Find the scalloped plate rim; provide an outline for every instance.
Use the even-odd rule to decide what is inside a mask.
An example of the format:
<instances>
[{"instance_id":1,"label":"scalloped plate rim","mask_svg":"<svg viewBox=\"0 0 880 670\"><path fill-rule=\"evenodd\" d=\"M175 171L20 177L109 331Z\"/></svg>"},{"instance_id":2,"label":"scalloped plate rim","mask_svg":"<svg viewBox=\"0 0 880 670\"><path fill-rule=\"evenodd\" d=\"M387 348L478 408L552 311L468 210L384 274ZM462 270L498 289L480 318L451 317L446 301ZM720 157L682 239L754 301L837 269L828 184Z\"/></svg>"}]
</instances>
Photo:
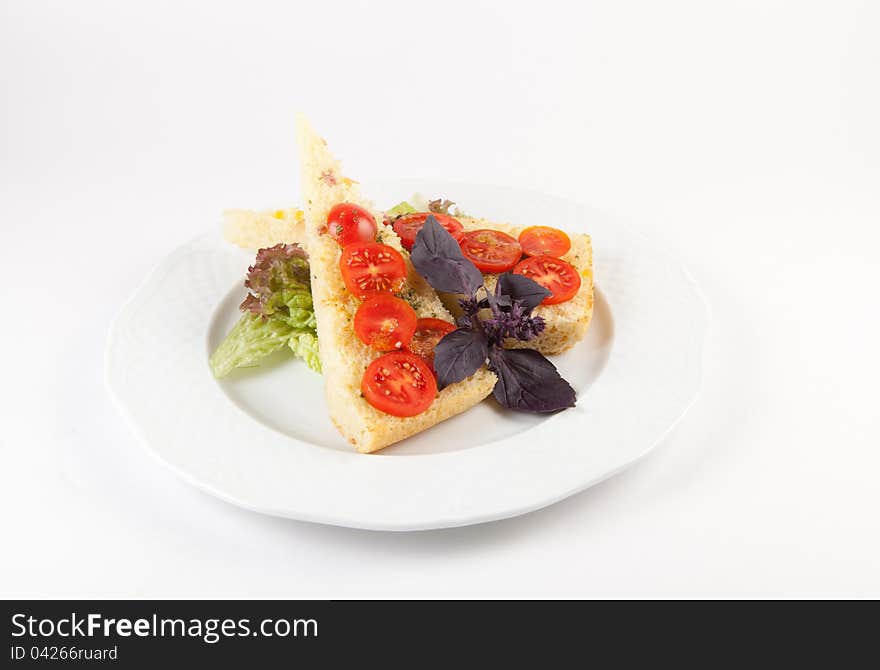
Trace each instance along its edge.
<instances>
[{"instance_id":1,"label":"scalloped plate rim","mask_svg":"<svg viewBox=\"0 0 880 670\"><path fill-rule=\"evenodd\" d=\"M306 506L279 508L248 500L198 476L165 457L151 442L114 381L112 369L114 346L120 323L165 266L204 235L200 235L177 249L156 264L114 317L109 332L105 354L104 377L110 396L141 444L156 458L183 479L201 490L240 507L265 514L304 521L374 530L408 531L462 526L493 521L527 513L552 504L589 488L632 466L658 446L681 421L696 401L702 387L703 371L702 359L710 317L709 306L694 277L667 252L661 251L653 244L654 253L679 270L701 307L701 313L695 316L700 324L696 336L699 344L693 361L697 375L686 401L681 403L676 416L670 419L664 429L645 442L639 451L594 476L584 478L575 486L557 489L554 494L530 499L526 495L520 505L507 505L502 509L468 510L444 515L436 512L419 519L358 518L349 513L336 514ZM560 198L525 189L460 183L470 189L505 190L562 201L587 210L585 206ZM613 217L600 215L614 221L627 236L648 240ZM424 183L431 180L393 180L394 185ZM359 459L370 459L370 456L355 455ZM601 253L601 249L594 249L594 255ZM602 281L599 276L596 283L601 287Z\"/></svg>"}]
</instances>

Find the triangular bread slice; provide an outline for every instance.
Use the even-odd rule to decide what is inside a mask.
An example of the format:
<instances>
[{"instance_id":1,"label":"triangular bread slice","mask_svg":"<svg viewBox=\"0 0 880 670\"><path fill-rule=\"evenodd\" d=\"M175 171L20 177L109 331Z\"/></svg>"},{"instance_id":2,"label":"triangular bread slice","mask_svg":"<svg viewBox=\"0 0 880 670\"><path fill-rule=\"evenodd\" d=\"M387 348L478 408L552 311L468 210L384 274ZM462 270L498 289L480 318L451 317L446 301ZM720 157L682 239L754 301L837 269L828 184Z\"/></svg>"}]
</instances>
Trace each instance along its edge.
<instances>
[{"instance_id":1,"label":"triangular bread slice","mask_svg":"<svg viewBox=\"0 0 880 670\"><path fill-rule=\"evenodd\" d=\"M508 347L534 349L545 355L555 355L568 350L585 337L592 319L594 304L594 288L591 237L584 233L567 233L571 243L571 249L560 258L573 266L579 272L581 283L578 292L568 301L551 305L540 305L534 309L533 315L542 317L545 321L545 329L535 338L529 341L509 340L505 343ZM466 216L456 216L466 231L481 229L491 229L505 233L515 238L528 226L519 226ZM440 294L441 300L455 317L462 313L457 294ZM484 274L485 284L489 290L494 290L498 274Z\"/></svg>"},{"instance_id":2,"label":"triangular bread slice","mask_svg":"<svg viewBox=\"0 0 880 670\"><path fill-rule=\"evenodd\" d=\"M311 269L312 290L327 404L331 419L343 436L360 452L374 452L435 425L476 405L491 393L496 381L495 375L484 367L466 380L443 389L424 413L408 418L395 417L377 410L362 397L360 389L364 370L380 354L364 344L354 334L352 321L359 302L345 287L339 268L340 247L326 232L326 218L331 207L341 202L353 203L370 210L379 225L378 241L393 247L402 253L408 266L407 284L400 295L411 304L419 316L453 320L436 293L414 269L396 234L390 227L383 225L383 214L361 195L357 183L343 176L339 162L331 155L325 142L301 115L297 121L303 197L306 205L306 239Z\"/></svg>"},{"instance_id":3,"label":"triangular bread slice","mask_svg":"<svg viewBox=\"0 0 880 670\"><path fill-rule=\"evenodd\" d=\"M281 209L258 211L239 209L228 209L223 212L223 233L226 241L241 247L254 250L273 246L280 243L299 243L304 245L305 233L304 211L294 207Z\"/></svg>"}]
</instances>

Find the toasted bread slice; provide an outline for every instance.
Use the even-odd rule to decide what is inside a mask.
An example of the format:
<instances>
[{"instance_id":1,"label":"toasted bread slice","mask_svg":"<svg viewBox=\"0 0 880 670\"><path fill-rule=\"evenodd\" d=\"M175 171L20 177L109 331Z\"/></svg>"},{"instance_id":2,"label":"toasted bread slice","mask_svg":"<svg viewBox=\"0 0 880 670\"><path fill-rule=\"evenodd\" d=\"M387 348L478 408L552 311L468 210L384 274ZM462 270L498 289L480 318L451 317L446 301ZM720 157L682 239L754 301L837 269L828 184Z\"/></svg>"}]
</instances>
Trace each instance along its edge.
<instances>
[{"instance_id":1,"label":"toasted bread slice","mask_svg":"<svg viewBox=\"0 0 880 670\"><path fill-rule=\"evenodd\" d=\"M477 404L491 393L496 381L495 375L483 367L466 380L443 389L426 411L414 417L402 418L386 414L371 406L361 395L361 380L366 367L380 355L362 342L354 334L352 321L359 303L345 287L339 268L340 247L326 232L327 214L332 206L341 202L350 202L368 209L379 223L383 221L382 213L360 194L357 183L343 177L339 163L330 153L326 145L304 118L298 117L298 130L303 196L306 202L306 240L312 275L312 289L327 402L331 419L342 434L359 452L373 452L424 430ZM414 269L396 234L391 228L380 223L378 240L402 252L408 267L407 283L401 295L411 304L419 316L453 320L436 293Z\"/></svg>"},{"instance_id":2,"label":"toasted bread slice","mask_svg":"<svg viewBox=\"0 0 880 670\"><path fill-rule=\"evenodd\" d=\"M540 305L532 312L536 316L541 316L545 321L545 330L536 338L527 342L510 339L505 344L510 347L534 349L546 355L561 354L584 338L592 318L593 310L593 288L592 246L590 236L582 233L568 233L571 243L571 250L561 257L578 271L581 277L581 285L574 297L567 301L552 305ZM515 226L472 217L458 216L465 230L490 229L500 231L517 238L527 226ZM440 294L442 301L456 318L461 312L457 294ZM488 290L494 290L498 275L484 274L484 280Z\"/></svg>"},{"instance_id":3,"label":"toasted bread slice","mask_svg":"<svg viewBox=\"0 0 880 670\"><path fill-rule=\"evenodd\" d=\"M305 214L303 210L295 208L287 208L267 211L256 211L240 209L230 209L223 212L223 232L226 240L241 247L249 249L258 249L273 246L280 243L303 243L305 239Z\"/></svg>"}]
</instances>

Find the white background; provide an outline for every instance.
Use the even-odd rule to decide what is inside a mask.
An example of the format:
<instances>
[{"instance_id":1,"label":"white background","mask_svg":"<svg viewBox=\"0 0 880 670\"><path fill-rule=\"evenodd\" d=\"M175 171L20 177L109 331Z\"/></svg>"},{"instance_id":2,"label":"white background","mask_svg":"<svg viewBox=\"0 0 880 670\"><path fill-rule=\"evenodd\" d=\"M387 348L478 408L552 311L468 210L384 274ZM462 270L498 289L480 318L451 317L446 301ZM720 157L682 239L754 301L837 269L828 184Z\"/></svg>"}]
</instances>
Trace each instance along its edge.
<instances>
[{"instance_id":1,"label":"white background","mask_svg":"<svg viewBox=\"0 0 880 670\"><path fill-rule=\"evenodd\" d=\"M0 519L0 596L175 597L315 597L880 596L880 322L878 316L880 216L880 3L866 2L393 2L330 3L48 2L3 1L0 19L0 206L3 325L0 331ZM150 268L177 245L215 224L222 208L287 205L299 197L292 116L306 111L356 176L369 177L430 176L538 188L621 215L687 263L713 306L704 390L688 418L646 462L592 490L526 517L456 530L408 534L362 532L274 519L236 509L184 485L143 451L114 410L103 387L102 356L109 320Z\"/></svg>"}]
</instances>

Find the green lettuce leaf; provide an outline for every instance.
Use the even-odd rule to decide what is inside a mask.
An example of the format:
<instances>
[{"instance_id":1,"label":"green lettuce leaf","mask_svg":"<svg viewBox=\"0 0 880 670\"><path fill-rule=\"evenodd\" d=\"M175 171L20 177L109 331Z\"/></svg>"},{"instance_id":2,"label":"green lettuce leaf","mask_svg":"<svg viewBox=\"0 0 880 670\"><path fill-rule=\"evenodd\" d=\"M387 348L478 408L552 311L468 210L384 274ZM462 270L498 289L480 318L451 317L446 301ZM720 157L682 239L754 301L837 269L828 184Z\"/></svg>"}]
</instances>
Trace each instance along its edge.
<instances>
[{"instance_id":1,"label":"green lettuce leaf","mask_svg":"<svg viewBox=\"0 0 880 670\"><path fill-rule=\"evenodd\" d=\"M295 356L299 357L305 361L309 368L320 374L322 372L320 359L318 352L318 338L313 332L309 331L295 333L288 339L288 344Z\"/></svg>"},{"instance_id":2,"label":"green lettuce leaf","mask_svg":"<svg viewBox=\"0 0 880 670\"><path fill-rule=\"evenodd\" d=\"M404 214L412 213L417 211L412 205L405 201L396 205L387 211L386 214L389 219L395 218Z\"/></svg>"},{"instance_id":3,"label":"green lettuce leaf","mask_svg":"<svg viewBox=\"0 0 880 670\"><path fill-rule=\"evenodd\" d=\"M213 374L219 378L226 376L235 368L255 365L262 359L285 346L294 333L294 329L282 320L262 317L249 312L243 315L211 356L209 362Z\"/></svg>"},{"instance_id":4,"label":"green lettuce leaf","mask_svg":"<svg viewBox=\"0 0 880 670\"><path fill-rule=\"evenodd\" d=\"M312 296L308 290L303 291L286 291L283 302L287 309L275 311L271 318L282 320L296 330L316 330L316 321L314 313Z\"/></svg>"},{"instance_id":5,"label":"green lettuce leaf","mask_svg":"<svg viewBox=\"0 0 880 670\"><path fill-rule=\"evenodd\" d=\"M255 365L264 357L288 345L295 355L304 359L310 368L319 372L321 368L317 348L316 322L311 293L309 267L306 252L296 244L280 244L258 251L254 264L249 268L245 285L250 291L239 308L244 314L210 358L211 369L218 378L229 374L234 368Z\"/></svg>"}]
</instances>

